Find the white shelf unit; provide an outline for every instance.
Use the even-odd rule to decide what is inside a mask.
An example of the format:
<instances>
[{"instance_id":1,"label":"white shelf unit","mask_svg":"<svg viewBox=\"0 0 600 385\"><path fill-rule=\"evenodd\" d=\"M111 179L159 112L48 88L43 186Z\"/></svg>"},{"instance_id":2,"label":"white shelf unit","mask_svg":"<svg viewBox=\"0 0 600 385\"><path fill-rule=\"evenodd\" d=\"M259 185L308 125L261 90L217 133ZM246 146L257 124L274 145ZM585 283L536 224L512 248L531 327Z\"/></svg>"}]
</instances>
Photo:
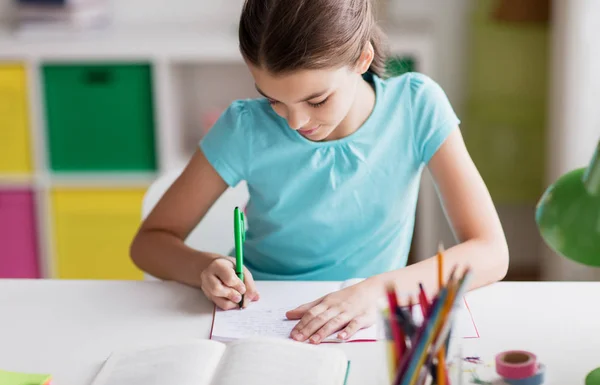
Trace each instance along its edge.
<instances>
[{"instance_id":1,"label":"white shelf unit","mask_svg":"<svg viewBox=\"0 0 600 385\"><path fill-rule=\"evenodd\" d=\"M31 175L0 174L0 191L15 187L28 187L35 193L38 234L38 257L43 277L57 277L56 266L57 261L50 195L51 189L57 187L103 188L108 187L128 188L132 187L145 188L159 175L184 166L194 150L206 127L202 127L202 117L204 113L227 106L234 99L259 96L255 90L253 81L239 53L235 29L198 28L197 24L188 26L180 23L172 25L162 24L132 27L121 27L92 33L49 36L17 36L6 30L0 31L0 63L22 63L26 69L29 124L33 161L33 171ZM157 168L155 172L55 172L50 169L47 148L47 131L41 75L42 65L50 63L148 63L152 71L152 84ZM425 173L417 212L418 218L415 241L418 259L429 257L437 245L438 235L433 229L439 221L441 211L434 187ZM411 58L415 61L417 70L434 77L433 39L425 33L390 32L388 36L392 55Z\"/></svg>"}]
</instances>

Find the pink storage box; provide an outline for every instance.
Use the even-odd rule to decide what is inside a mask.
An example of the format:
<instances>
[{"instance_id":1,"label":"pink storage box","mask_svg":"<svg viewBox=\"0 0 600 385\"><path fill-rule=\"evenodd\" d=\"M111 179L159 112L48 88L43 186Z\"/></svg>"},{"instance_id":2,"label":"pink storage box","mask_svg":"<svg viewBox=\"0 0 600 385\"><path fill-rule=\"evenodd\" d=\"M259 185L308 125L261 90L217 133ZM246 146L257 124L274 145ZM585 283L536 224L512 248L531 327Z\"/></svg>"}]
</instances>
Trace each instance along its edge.
<instances>
[{"instance_id":1,"label":"pink storage box","mask_svg":"<svg viewBox=\"0 0 600 385\"><path fill-rule=\"evenodd\" d=\"M33 193L28 190L11 190L0 190L0 278L40 278L40 272L37 255L37 235L35 219L35 206Z\"/></svg>"}]
</instances>

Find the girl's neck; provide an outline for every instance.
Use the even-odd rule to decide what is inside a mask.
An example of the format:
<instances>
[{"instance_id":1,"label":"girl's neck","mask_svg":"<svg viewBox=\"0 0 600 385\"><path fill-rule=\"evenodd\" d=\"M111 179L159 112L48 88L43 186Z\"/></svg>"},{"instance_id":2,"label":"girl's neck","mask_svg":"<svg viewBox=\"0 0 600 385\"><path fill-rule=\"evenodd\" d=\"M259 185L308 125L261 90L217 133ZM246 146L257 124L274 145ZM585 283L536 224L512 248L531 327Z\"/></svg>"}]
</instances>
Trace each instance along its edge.
<instances>
[{"instance_id":1,"label":"girl's neck","mask_svg":"<svg viewBox=\"0 0 600 385\"><path fill-rule=\"evenodd\" d=\"M337 140L349 136L358 130L366 121L374 109L376 97L374 89L372 85L361 77L358 81L357 85L356 96L347 115L329 137L328 140Z\"/></svg>"}]
</instances>

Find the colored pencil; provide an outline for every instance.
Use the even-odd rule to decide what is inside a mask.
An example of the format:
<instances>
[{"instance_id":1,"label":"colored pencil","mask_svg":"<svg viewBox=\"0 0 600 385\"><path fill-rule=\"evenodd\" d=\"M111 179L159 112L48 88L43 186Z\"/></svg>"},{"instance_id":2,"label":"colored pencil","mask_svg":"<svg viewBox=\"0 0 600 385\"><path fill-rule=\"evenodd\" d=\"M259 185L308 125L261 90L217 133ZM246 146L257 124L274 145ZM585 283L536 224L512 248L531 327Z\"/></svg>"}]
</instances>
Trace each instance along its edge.
<instances>
[{"instance_id":1,"label":"colored pencil","mask_svg":"<svg viewBox=\"0 0 600 385\"><path fill-rule=\"evenodd\" d=\"M428 312L430 305L428 300L422 283L419 283L419 304L422 312L423 318L427 317Z\"/></svg>"},{"instance_id":2,"label":"colored pencil","mask_svg":"<svg viewBox=\"0 0 600 385\"><path fill-rule=\"evenodd\" d=\"M399 306L396 313L398 321L405 338L408 338L409 341L412 341L416 335L418 328L411 314L409 314L408 310Z\"/></svg>"},{"instance_id":3,"label":"colored pencil","mask_svg":"<svg viewBox=\"0 0 600 385\"><path fill-rule=\"evenodd\" d=\"M438 385L446 385L445 366L446 368L445 357L445 346L440 349L437 356L438 364L437 375ZM443 247L440 243L438 250L437 258L438 264L438 282L439 290L441 291L444 285L443 278Z\"/></svg>"},{"instance_id":4,"label":"colored pencil","mask_svg":"<svg viewBox=\"0 0 600 385\"><path fill-rule=\"evenodd\" d=\"M396 373L397 357L395 342L392 335L390 318L389 315L389 309L385 308L381 310L384 329L384 333L386 342L388 367L389 373L390 381L393 381Z\"/></svg>"},{"instance_id":5,"label":"colored pencil","mask_svg":"<svg viewBox=\"0 0 600 385\"><path fill-rule=\"evenodd\" d=\"M468 289L472 275L471 271L467 268L461 277L457 272L457 265L450 270L446 283L444 281L444 249L440 243L436 258L437 266L438 292L428 299L422 283L419 283L417 297L424 321L419 325L415 324L412 311L414 305L412 295L407 300L408 306L402 307L392 285L388 287L387 292L389 312L385 317L388 325L388 338L391 333L394 344L394 350L388 355L396 354L394 364L394 373L390 373L392 385L423 385L431 382L429 378L437 385L450 385L451 381L446 362L453 322L464 295Z\"/></svg>"},{"instance_id":6,"label":"colored pencil","mask_svg":"<svg viewBox=\"0 0 600 385\"><path fill-rule=\"evenodd\" d=\"M431 320L425 324L424 333L421 339L418 341L417 346L411 358L405 375L400 385L414 385L415 383L419 368L423 365L429 347L441 323L441 313L447 294L445 289L443 289L439 296L439 300L431 310Z\"/></svg>"},{"instance_id":7,"label":"colored pencil","mask_svg":"<svg viewBox=\"0 0 600 385\"><path fill-rule=\"evenodd\" d=\"M409 363L414 354L415 350L417 349L418 341L420 341L425 332L426 327L429 323L429 319L425 318L417 331L416 336L413 338L414 342L411 346L410 350L403 356L398 366L397 370L393 384L399 384L404 377ZM435 297L431 305L433 308L439 300Z\"/></svg>"},{"instance_id":8,"label":"colored pencil","mask_svg":"<svg viewBox=\"0 0 600 385\"><path fill-rule=\"evenodd\" d=\"M405 341L405 337L400 327L399 323L397 319L396 311L398 304L395 289L391 284L387 289L387 295L389 307L389 317L392 334L396 349L396 366L403 355L406 348Z\"/></svg>"}]
</instances>

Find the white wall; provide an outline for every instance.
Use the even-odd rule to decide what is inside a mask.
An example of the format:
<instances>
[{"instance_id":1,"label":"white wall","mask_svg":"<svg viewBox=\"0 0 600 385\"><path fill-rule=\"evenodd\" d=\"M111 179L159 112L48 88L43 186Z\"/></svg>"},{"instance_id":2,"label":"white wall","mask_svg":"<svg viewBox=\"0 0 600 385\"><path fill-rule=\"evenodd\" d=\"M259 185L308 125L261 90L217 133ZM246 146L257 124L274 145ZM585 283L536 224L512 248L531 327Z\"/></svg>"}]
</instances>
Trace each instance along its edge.
<instances>
[{"instance_id":1,"label":"white wall","mask_svg":"<svg viewBox=\"0 0 600 385\"><path fill-rule=\"evenodd\" d=\"M222 0L220 1L208 0L113 0L114 18L115 23L122 24L140 24L165 22L182 23L189 23L201 21L205 22L224 19L233 21L235 22L239 14L243 1L239 0Z\"/></svg>"},{"instance_id":2,"label":"white wall","mask_svg":"<svg viewBox=\"0 0 600 385\"><path fill-rule=\"evenodd\" d=\"M563 174L573 169L586 166L590 161L595 147L600 137L600 49L598 38L600 34L600 0L553 0L554 31L552 39L552 69L551 106L549 113L548 160L547 184L552 183ZM544 269L544 279L553 280L600 280L600 269L583 266L555 254L544 245L542 265Z\"/></svg>"},{"instance_id":3,"label":"white wall","mask_svg":"<svg viewBox=\"0 0 600 385\"><path fill-rule=\"evenodd\" d=\"M220 23L224 20L236 22L243 0L170 0L109 0L113 11L113 19L115 24L120 25L163 23L194 23L201 22ZM8 18L13 0L0 0L0 21Z\"/></svg>"}]
</instances>

